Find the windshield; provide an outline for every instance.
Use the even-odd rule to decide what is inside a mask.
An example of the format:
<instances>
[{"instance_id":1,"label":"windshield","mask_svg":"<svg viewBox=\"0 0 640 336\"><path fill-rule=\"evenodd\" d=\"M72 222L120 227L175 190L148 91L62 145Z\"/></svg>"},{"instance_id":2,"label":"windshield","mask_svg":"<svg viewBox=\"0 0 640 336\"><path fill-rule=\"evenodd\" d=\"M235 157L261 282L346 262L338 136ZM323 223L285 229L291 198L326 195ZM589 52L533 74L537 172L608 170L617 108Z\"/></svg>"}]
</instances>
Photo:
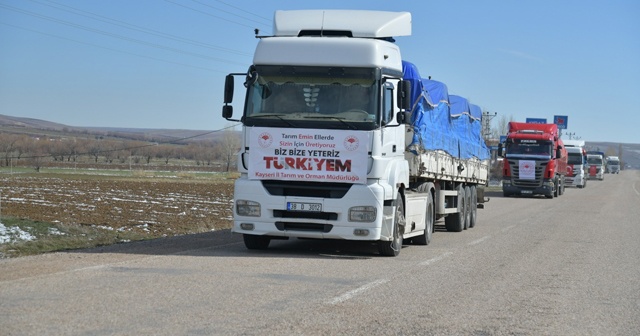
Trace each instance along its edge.
<instances>
[{"instance_id":1,"label":"windshield","mask_svg":"<svg viewBox=\"0 0 640 336\"><path fill-rule=\"evenodd\" d=\"M528 142L521 142L518 140L514 140L517 142L508 142L506 150L507 155L518 155L537 156L541 156L550 157L552 152L552 146L551 142L540 142L536 141Z\"/></svg>"},{"instance_id":2,"label":"windshield","mask_svg":"<svg viewBox=\"0 0 640 336\"><path fill-rule=\"evenodd\" d=\"M568 156L568 164L572 164L576 165L576 164L580 165L583 164L583 157L582 153L569 153Z\"/></svg>"},{"instance_id":3,"label":"windshield","mask_svg":"<svg viewBox=\"0 0 640 336\"><path fill-rule=\"evenodd\" d=\"M376 127L378 120L376 112L380 95L374 69L348 68L327 68L305 67L298 68L275 66L256 66L257 79L248 88L244 120L245 124L251 126L304 127L359 129L372 129Z\"/></svg>"},{"instance_id":4,"label":"windshield","mask_svg":"<svg viewBox=\"0 0 640 336\"><path fill-rule=\"evenodd\" d=\"M602 160L600 156L588 156L587 160L588 164L590 164L601 165L603 161Z\"/></svg>"},{"instance_id":5,"label":"windshield","mask_svg":"<svg viewBox=\"0 0 640 336\"><path fill-rule=\"evenodd\" d=\"M617 160L609 160L608 163L610 165L619 165L619 161Z\"/></svg>"}]
</instances>

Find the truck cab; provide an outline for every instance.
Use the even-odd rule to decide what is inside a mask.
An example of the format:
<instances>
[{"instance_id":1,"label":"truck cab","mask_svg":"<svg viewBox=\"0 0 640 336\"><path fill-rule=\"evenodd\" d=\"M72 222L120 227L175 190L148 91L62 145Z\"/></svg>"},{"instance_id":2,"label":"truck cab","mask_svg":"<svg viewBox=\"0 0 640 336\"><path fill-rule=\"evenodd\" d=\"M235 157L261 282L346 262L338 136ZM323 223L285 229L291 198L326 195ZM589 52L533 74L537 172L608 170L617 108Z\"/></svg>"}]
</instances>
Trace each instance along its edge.
<instances>
[{"instance_id":1,"label":"truck cab","mask_svg":"<svg viewBox=\"0 0 640 336\"><path fill-rule=\"evenodd\" d=\"M553 124L541 124L514 122L510 122L505 147L499 149L499 154L504 156L503 165L503 195L506 197L514 195L543 195L549 199L563 194L565 186L565 178L567 170L567 152L562 141L559 137L557 125Z\"/></svg>"},{"instance_id":2,"label":"truck cab","mask_svg":"<svg viewBox=\"0 0 640 336\"><path fill-rule=\"evenodd\" d=\"M606 165L605 156L603 152L593 151L587 151L588 178L591 179L604 180L604 176L606 169Z\"/></svg>"},{"instance_id":3,"label":"truck cab","mask_svg":"<svg viewBox=\"0 0 640 336\"><path fill-rule=\"evenodd\" d=\"M587 160L585 148L585 141L581 140L565 140L564 143L568 155L567 170L567 174L565 178L566 186L571 187L583 188L586 187L587 181Z\"/></svg>"},{"instance_id":4,"label":"truck cab","mask_svg":"<svg viewBox=\"0 0 640 336\"><path fill-rule=\"evenodd\" d=\"M607 162L606 169L607 167L607 172L613 174L619 174L620 170L620 161L618 157L616 156L611 156L607 157Z\"/></svg>"}]
</instances>

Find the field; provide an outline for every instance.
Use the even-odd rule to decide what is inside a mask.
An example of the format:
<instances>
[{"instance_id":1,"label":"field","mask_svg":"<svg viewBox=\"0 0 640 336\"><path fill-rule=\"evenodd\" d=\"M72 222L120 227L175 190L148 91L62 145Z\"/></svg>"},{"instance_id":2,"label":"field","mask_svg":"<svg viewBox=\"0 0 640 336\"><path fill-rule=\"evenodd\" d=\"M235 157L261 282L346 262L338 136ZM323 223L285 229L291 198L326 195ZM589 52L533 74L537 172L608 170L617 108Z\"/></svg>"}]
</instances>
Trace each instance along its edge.
<instances>
[{"instance_id":1,"label":"field","mask_svg":"<svg viewBox=\"0 0 640 336\"><path fill-rule=\"evenodd\" d=\"M0 213L3 218L11 217L52 224L57 228L90 227L95 229L123 234L123 237L131 237L133 233L136 237L153 238L202 232L230 228L232 219L233 177L213 174L204 177L200 175L160 176L153 174L135 174L131 176L124 176L89 174L29 173L31 174L0 174Z\"/></svg>"}]
</instances>

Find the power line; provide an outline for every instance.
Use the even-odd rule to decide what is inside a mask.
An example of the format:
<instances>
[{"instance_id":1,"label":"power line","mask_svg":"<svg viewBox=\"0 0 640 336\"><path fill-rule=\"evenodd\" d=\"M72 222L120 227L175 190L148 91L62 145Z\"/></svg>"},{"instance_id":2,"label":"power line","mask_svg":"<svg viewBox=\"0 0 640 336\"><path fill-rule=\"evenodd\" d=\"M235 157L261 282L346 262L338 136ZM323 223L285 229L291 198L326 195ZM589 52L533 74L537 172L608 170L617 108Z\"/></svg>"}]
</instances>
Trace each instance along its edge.
<instances>
[{"instance_id":1,"label":"power line","mask_svg":"<svg viewBox=\"0 0 640 336\"><path fill-rule=\"evenodd\" d=\"M4 4L0 4L0 8L3 8L18 12L23 14L54 22L60 24L69 26L75 28L80 29L99 34L143 45L165 50L210 60L237 65L246 65L243 63L235 62L222 59L185 51L174 48L140 40L116 34L88 27L59 19L10 6Z\"/></svg>"},{"instance_id":2,"label":"power line","mask_svg":"<svg viewBox=\"0 0 640 336\"><path fill-rule=\"evenodd\" d=\"M246 56L250 56L252 54L241 51L222 47L174 35L151 29L128 23L123 21L110 18L94 13L86 11L66 5L57 3L50 0L44 0L55 5L46 4L36 0L28 0L37 3L70 13L92 19L136 31L189 44L203 47L234 54ZM62 7L70 8L69 9L61 8Z\"/></svg>"},{"instance_id":3,"label":"power line","mask_svg":"<svg viewBox=\"0 0 640 336\"><path fill-rule=\"evenodd\" d=\"M232 5L225 2L224 1L216 0L218 2L230 7L241 11L246 13L257 17L270 22L273 21L269 18L267 18L256 14L243 9Z\"/></svg>"},{"instance_id":4,"label":"power line","mask_svg":"<svg viewBox=\"0 0 640 336\"><path fill-rule=\"evenodd\" d=\"M206 68L178 62L171 61L149 56L142 55L125 51L102 46L72 39L36 30L28 28L18 26L0 21L0 25L1 24L28 31L48 36L65 40L94 47L112 51L135 56L148 59L179 65L198 69L215 72L226 74L229 72L223 71Z\"/></svg>"},{"instance_id":5,"label":"power line","mask_svg":"<svg viewBox=\"0 0 640 336\"><path fill-rule=\"evenodd\" d=\"M198 9L188 6L169 0L165 0L165 1L184 8L203 14L209 16L228 22L235 24L253 29L255 29L255 27L251 26L231 20L215 15L212 14Z\"/></svg>"},{"instance_id":6,"label":"power line","mask_svg":"<svg viewBox=\"0 0 640 336\"><path fill-rule=\"evenodd\" d=\"M192 0L192 1L207 7L214 9L218 11L221 11L240 18L254 22L264 26L268 26L270 25L262 22L261 22L235 14L225 10L215 7L197 0Z\"/></svg>"}]
</instances>

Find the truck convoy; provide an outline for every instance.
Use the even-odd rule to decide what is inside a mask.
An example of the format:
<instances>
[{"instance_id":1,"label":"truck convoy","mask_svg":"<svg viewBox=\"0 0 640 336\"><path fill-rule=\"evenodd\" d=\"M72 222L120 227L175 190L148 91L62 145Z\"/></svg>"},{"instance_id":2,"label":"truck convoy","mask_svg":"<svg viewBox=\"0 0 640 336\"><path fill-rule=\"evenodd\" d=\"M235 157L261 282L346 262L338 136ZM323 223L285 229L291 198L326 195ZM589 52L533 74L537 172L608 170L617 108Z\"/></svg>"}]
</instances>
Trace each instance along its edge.
<instances>
[{"instance_id":1,"label":"truck convoy","mask_svg":"<svg viewBox=\"0 0 640 336\"><path fill-rule=\"evenodd\" d=\"M604 152L596 151L587 151L588 177L589 179L593 179L604 180L604 176L606 169L605 164L606 166L605 156Z\"/></svg>"},{"instance_id":2,"label":"truck convoy","mask_svg":"<svg viewBox=\"0 0 640 336\"><path fill-rule=\"evenodd\" d=\"M476 210L484 205L483 186L487 184L489 150L480 135L482 113L480 108L462 97L449 95L447 87L442 83L421 77L415 65L403 60L393 37L411 35L411 14L407 12L332 10L297 10L293 11L275 11L273 36L260 36L252 64L246 73L234 73L226 76L223 115L227 120L242 122L242 143L238 158L239 177L235 183L233 232L242 234L247 249L267 249L272 239L304 238L367 241L377 244L380 255L398 256L404 241L424 246L430 243L436 220L443 217L447 231L462 231L477 224ZM234 76L243 76L246 89L244 108L241 119L233 119Z\"/></svg>"},{"instance_id":3,"label":"truck convoy","mask_svg":"<svg viewBox=\"0 0 640 336\"><path fill-rule=\"evenodd\" d=\"M619 174L620 170L620 161L618 156L608 156L607 158L606 169L608 173L615 174Z\"/></svg>"},{"instance_id":4,"label":"truck convoy","mask_svg":"<svg viewBox=\"0 0 640 336\"><path fill-rule=\"evenodd\" d=\"M587 160L584 140L565 140L564 143L568 155L567 170L567 174L565 178L566 186L582 188L586 187L587 181Z\"/></svg>"},{"instance_id":5,"label":"truck convoy","mask_svg":"<svg viewBox=\"0 0 640 336\"><path fill-rule=\"evenodd\" d=\"M503 165L503 195L507 197L513 195L543 195L549 199L563 194L565 186L565 178L567 170L567 153L563 143L559 136L557 125L515 122L510 122L505 145L499 148L499 155L504 156Z\"/></svg>"}]
</instances>

